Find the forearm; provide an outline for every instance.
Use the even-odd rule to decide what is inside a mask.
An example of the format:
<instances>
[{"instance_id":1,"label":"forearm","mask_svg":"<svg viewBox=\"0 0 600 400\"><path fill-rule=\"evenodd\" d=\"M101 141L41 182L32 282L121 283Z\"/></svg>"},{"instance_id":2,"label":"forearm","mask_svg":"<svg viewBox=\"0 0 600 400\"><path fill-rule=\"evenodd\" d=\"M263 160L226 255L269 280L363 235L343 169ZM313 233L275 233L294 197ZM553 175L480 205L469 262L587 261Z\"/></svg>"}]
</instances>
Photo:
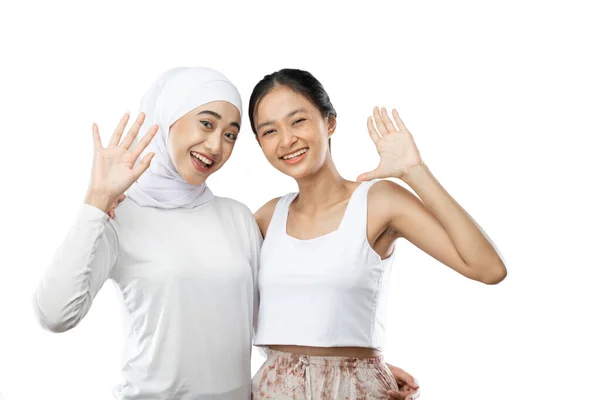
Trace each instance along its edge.
<instances>
[{"instance_id":1,"label":"forearm","mask_svg":"<svg viewBox=\"0 0 600 400\"><path fill-rule=\"evenodd\" d=\"M426 165L422 164L412 168L400 178L410 186L432 214L436 217L447 233L454 246L466 265L479 272L481 276L488 277L488 280L502 280L506 273L505 267L496 249L480 227L443 187L433 175Z\"/></svg>"},{"instance_id":2,"label":"forearm","mask_svg":"<svg viewBox=\"0 0 600 400\"><path fill-rule=\"evenodd\" d=\"M90 189L86 195L84 201L84 203L88 204L97 208L101 210L106 213L108 213L115 199L111 196L107 194L95 191Z\"/></svg>"},{"instance_id":3,"label":"forearm","mask_svg":"<svg viewBox=\"0 0 600 400\"><path fill-rule=\"evenodd\" d=\"M102 214L101 210L95 210L85 205L79 213L77 220L56 252L52 262L40 282L34 295L33 304L35 312L41 324L48 329L55 332L62 332L70 329L77 325L86 314L90 307L93 299L107 278L116 258L116 239L113 233L106 226L108 217Z\"/></svg>"}]
</instances>

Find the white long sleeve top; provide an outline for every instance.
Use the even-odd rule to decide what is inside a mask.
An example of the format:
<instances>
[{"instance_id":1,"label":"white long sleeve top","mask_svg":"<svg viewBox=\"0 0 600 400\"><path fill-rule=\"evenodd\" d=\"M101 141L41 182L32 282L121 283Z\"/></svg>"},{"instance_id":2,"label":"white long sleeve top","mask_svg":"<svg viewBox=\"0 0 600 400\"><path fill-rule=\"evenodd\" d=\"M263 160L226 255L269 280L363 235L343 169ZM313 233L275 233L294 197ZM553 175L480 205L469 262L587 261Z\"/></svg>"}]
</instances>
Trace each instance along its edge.
<instances>
[{"instance_id":1,"label":"white long sleeve top","mask_svg":"<svg viewBox=\"0 0 600 400\"><path fill-rule=\"evenodd\" d=\"M51 331L62 332L75 327L87 313L95 296L108 279L118 286L125 321L126 343L122 370L123 380L114 390L115 399L249 400L251 391L251 348L258 298L256 288L259 255L262 238L251 211L241 203L227 198L216 197L209 202L195 208L169 210L140 206L128 197L117 209L114 221L98 208L83 204L75 222L54 257L34 295L34 308L41 324Z\"/></svg>"}]
</instances>

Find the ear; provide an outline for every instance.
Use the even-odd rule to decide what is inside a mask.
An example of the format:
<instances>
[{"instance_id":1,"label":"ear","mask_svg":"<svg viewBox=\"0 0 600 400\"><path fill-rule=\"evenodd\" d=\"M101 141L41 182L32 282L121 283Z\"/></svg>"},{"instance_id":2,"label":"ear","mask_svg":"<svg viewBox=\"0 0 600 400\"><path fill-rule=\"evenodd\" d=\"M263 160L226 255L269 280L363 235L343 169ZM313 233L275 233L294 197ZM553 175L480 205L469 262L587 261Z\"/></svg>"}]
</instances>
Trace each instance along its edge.
<instances>
[{"instance_id":1,"label":"ear","mask_svg":"<svg viewBox=\"0 0 600 400\"><path fill-rule=\"evenodd\" d=\"M328 118L327 116L328 134L328 138L332 138L331 137L335 132L337 122L336 118L333 114L329 114Z\"/></svg>"}]
</instances>

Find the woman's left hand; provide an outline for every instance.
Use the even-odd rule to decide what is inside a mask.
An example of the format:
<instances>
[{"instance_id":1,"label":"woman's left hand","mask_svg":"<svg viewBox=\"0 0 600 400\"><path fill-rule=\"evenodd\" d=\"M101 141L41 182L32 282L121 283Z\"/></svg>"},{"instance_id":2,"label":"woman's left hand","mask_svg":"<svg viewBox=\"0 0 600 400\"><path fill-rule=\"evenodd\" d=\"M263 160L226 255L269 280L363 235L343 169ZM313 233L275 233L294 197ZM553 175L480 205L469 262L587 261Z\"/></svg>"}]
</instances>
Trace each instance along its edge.
<instances>
[{"instance_id":1,"label":"woman's left hand","mask_svg":"<svg viewBox=\"0 0 600 400\"><path fill-rule=\"evenodd\" d=\"M399 390L392 390L387 393L391 399L404 400L415 400L420 397L419 387L418 383L415 378L402 369L389 364L387 366L394 377L398 385Z\"/></svg>"},{"instance_id":2,"label":"woman's left hand","mask_svg":"<svg viewBox=\"0 0 600 400\"><path fill-rule=\"evenodd\" d=\"M411 134L403 123L395 109L391 112L396 125L391 120L385 108L380 109L375 107L373 113L373 117L369 117L367 122L369 134L375 144L380 157L380 161L379 165L375 170L361 174L356 180L362 181L392 177L397 178L401 178L411 168L422 164L422 159Z\"/></svg>"}]
</instances>

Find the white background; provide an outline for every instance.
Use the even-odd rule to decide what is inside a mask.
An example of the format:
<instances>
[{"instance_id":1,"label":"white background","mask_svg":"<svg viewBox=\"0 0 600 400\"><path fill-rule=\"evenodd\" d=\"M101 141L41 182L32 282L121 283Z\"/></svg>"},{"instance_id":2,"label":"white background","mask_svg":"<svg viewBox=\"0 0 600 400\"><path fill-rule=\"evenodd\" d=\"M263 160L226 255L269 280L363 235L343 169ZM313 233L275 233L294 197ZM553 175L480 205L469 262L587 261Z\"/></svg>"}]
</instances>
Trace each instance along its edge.
<instances>
[{"instance_id":1,"label":"white background","mask_svg":"<svg viewBox=\"0 0 600 400\"><path fill-rule=\"evenodd\" d=\"M46 332L36 324L29 301L35 286L71 223L87 187L92 154L91 123L97 121L105 141L125 110L136 114L140 96L160 73L175 66L207 65L223 72L238 85L246 103L254 84L266 74L286 66L307 69L323 82L338 112L338 128L333 140L333 157L344 177L352 179L377 165L378 156L367 134L366 119L374 105L396 106L435 176L490 235L505 257L510 275L499 286L487 286L464 279L405 242L399 244L393 275L386 358L417 376L422 386L422 399L600 399L599 290L598 144L600 99L599 16L591 1L371 1L342 6L326 2L230 2L221 1L180 3L174 0L157 7L146 2L3 2L0 8L1 71L0 76L1 250L0 287L0 396L3 400L56 399L108 399L120 378L121 320L113 287L106 284L82 324L64 335ZM295 183L268 165L254 139L245 114L241 137L228 164L208 181L215 193L244 201L253 211L271 198L295 190ZM256 352L252 371L263 361Z\"/></svg>"}]
</instances>

